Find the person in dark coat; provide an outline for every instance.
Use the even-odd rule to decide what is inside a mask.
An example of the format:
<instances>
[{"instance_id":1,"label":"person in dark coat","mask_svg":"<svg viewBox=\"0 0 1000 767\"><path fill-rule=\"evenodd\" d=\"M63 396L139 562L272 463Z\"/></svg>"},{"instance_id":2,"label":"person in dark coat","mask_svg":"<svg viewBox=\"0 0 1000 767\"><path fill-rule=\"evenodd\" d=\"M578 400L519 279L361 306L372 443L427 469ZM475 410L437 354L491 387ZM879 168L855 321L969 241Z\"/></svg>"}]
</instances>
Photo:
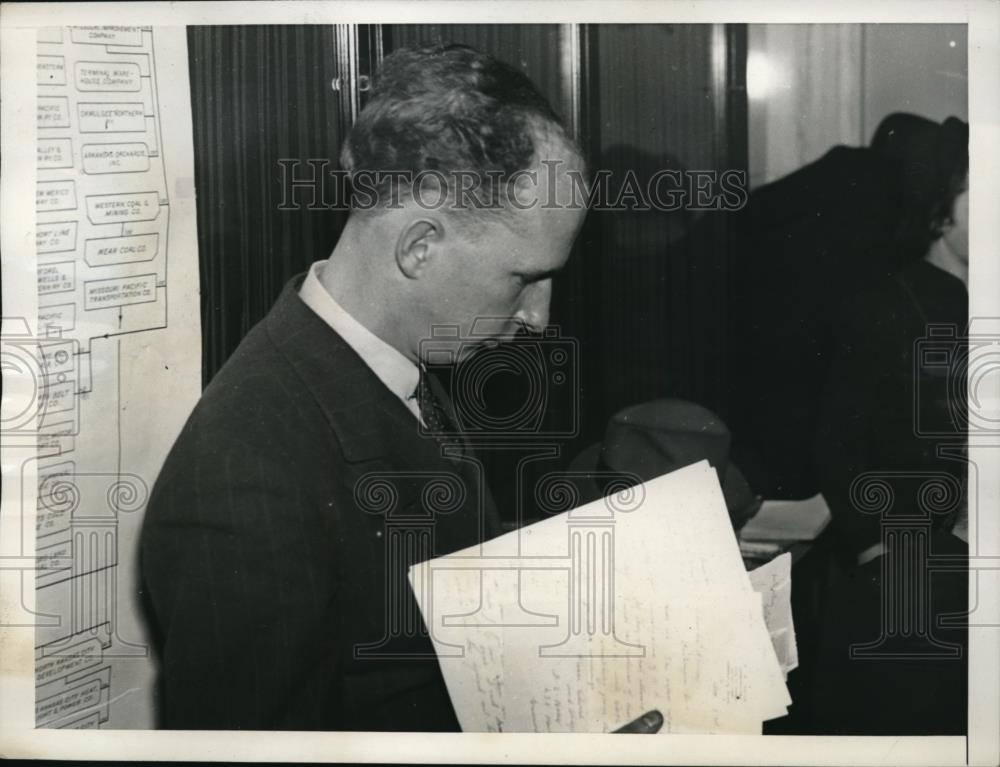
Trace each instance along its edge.
<instances>
[{"instance_id":1,"label":"person in dark coat","mask_svg":"<svg viewBox=\"0 0 1000 767\"><path fill-rule=\"evenodd\" d=\"M921 152L914 149L905 174L908 185L895 237L893 259L902 265L843 300L832 321L831 365L822 392L814 455L821 487L844 543L858 556L881 541L881 518L857 511L850 490L857 477L866 472L944 472L961 484L964 478L965 404L964 343L968 322L968 148L968 126L953 117L943 125L932 124L923 132ZM960 453L952 460L941 455L951 445Z\"/></svg>"},{"instance_id":2,"label":"person in dark coat","mask_svg":"<svg viewBox=\"0 0 1000 767\"><path fill-rule=\"evenodd\" d=\"M141 539L142 575L161 662L161 726L174 728L324 730L457 730L458 722L406 576L408 565L475 544L499 533L499 521L479 464L458 431L456 410L463 406L422 370L433 327L447 325L455 332L433 346L459 362L479 344L547 326L552 277L567 259L585 210L526 205L547 191L516 180L519 172L556 159L560 199L570 198L570 170L582 170L582 159L546 101L520 71L463 46L441 46L387 56L374 93L350 134L341 158L354 183L356 205L331 256L290 282L270 313L249 334L207 388L173 447L153 488ZM475 171L483 184L462 206L455 204L455 173ZM494 318L487 333L471 328L480 317ZM409 172L410 176L373 175L379 171ZM426 172L422 190L412 176Z\"/></svg>"},{"instance_id":3,"label":"person in dark coat","mask_svg":"<svg viewBox=\"0 0 1000 767\"><path fill-rule=\"evenodd\" d=\"M823 639L813 689L814 728L820 733L863 735L961 735L967 730L967 540L953 525L968 515L966 444L968 417L965 400L968 314L968 125L954 117L920 131L908 149L902 207L894 238L894 258L903 265L846 300L835 317L830 370L821 400L814 455L822 490L831 510L833 531L849 566L831 591L822 628Z\"/></svg>"},{"instance_id":4,"label":"person in dark coat","mask_svg":"<svg viewBox=\"0 0 1000 767\"><path fill-rule=\"evenodd\" d=\"M896 244L909 159L919 154L919 135L935 123L914 115L894 113L881 122L868 147L836 146L816 161L754 191L736 219L735 300L732 313L731 407L725 417L733 432L733 459L741 466L755 492L767 498L802 499L820 492L820 475L812 449L819 417L819 396L830 367L834 317L844 299L893 270L900 262Z\"/></svg>"}]
</instances>

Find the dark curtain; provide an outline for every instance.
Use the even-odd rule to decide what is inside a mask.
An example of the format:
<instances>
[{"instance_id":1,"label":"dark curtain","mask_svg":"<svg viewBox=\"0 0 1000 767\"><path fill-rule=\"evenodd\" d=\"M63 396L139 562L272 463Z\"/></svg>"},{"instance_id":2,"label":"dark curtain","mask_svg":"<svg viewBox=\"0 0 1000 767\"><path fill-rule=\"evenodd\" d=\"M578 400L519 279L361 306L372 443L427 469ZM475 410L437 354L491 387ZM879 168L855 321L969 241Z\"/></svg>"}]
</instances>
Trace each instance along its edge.
<instances>
[{"instance_id":1,"label":"dark curtain","mask_svg":"<svg viewBox=\"0 0 1000 767\"><path fill-rule=\"evenodd\" d=\"M212 26L188 28L200 262L203 351L203 384L209 381L250 328L264 316L288 279L330 253L342 228L343 214L330 210L278 210L284 194L281 159L301 160L300 178L313 173L306 160L326 157L335 167L340 141L337 94L330 87L336 71L334 28L327 26ZM308 191L298 199L308 204Z\"/></svg>"}]
</instances>

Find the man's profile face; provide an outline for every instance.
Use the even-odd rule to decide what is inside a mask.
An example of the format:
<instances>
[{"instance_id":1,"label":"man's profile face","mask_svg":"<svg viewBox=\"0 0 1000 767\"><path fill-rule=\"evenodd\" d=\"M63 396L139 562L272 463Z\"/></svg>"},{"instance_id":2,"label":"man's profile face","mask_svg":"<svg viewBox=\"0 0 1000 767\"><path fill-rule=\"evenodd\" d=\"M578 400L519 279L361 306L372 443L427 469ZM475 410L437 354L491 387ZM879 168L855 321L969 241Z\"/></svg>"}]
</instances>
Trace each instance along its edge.
<instances>
[{"instance_id":1,"label":"man's profile face","mask_svg":"<svg viewBox=\"0 0 1000 767\"><path fill-rule=\"evenodd\" d=\"M548 325L553 276L565 265L586 213L585 207L573 208L568 205L572 195L570 172L582 170L582 162L560 142L554 146L539 146L539 155L559 161L556 176L558 192L547 188L546 168L538 166L538 184L527 183L517 194L518 203L526 208L501 211L465 211L454 213L438 264L442 268L435 281L432 307L433 323L459 326L462 343L457 361L462 361L475 351L477 345L467 342L511 339L520 329L538 333ZM542 209L546 199L560 200L563 204L551 209Z\"/></svg>"}]
</instances>

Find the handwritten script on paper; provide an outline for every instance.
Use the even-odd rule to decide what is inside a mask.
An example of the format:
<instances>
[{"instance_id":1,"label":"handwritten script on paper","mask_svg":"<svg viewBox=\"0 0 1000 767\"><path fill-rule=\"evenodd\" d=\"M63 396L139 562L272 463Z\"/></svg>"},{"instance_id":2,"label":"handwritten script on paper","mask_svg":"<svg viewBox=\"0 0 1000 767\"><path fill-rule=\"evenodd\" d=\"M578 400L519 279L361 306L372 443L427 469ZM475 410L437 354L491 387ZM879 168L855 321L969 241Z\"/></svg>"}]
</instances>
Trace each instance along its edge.
<instances>
[{"instance_id":1,"label":"handwritten script on paper","mask_svg":"<svg viewBox=\"0 0 1000 767\"><path fill-rule=\"evenodd\" d=\"M460 722L464 731L559 732L609 732L654 708L665 715L664 733L760 733L762 721L785 715L791 701L782 674L789 658L778 659L771 633L792 626L782 618L783 564L757 575L759 594L744 568L715 471L704 461L476 546L413 566L409 575ZM775 629L764 617L770 609Z\"/></svg>"}]
</instances>

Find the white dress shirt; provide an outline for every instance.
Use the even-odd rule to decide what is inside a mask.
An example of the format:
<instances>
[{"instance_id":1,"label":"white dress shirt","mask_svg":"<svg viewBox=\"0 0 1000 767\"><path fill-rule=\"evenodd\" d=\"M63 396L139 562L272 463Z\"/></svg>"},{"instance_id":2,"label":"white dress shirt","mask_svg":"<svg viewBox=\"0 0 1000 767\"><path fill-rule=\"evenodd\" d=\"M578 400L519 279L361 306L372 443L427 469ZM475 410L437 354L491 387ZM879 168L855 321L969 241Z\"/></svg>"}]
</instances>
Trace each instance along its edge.
<instances>
[{"instance_id":1,"label":"white dress shirt","mask_svg":"<svg viewBox=\"0 0 1000 767\"><path fill-rule=\"evenodd\" d=\"M329 293L320 282L320 276L327 263L325 259L312 264L303 282L299 294L304 303L335 331L361 358L389 390L401 400L418 420L422 421L415 391L419 382L420 371L417 365L396 349L378 337L355 319Z\"/></svg>"}]
</instances>

